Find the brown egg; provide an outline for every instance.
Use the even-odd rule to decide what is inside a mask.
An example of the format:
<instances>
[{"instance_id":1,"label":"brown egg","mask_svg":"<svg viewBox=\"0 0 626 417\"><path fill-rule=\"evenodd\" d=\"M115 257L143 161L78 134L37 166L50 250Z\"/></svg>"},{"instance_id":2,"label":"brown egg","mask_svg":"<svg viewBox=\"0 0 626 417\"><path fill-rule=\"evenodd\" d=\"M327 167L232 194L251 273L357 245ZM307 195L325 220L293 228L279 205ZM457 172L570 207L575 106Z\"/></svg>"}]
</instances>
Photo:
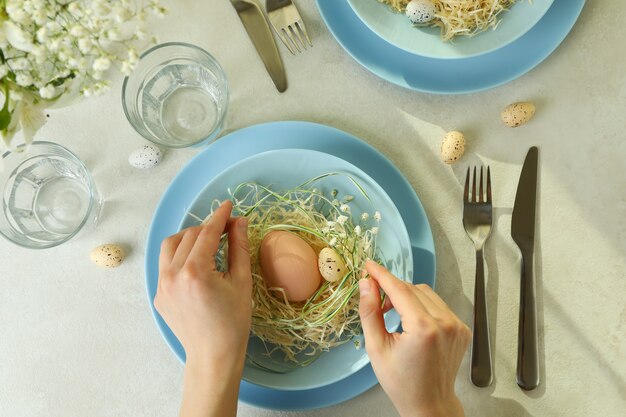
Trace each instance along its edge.
<instances>
[{"instance_id":1,"label":"brown egg","mask_svg":"<svg viewBox=\"0 0 626 417\"><path fill-rule=\"evenodd\" d=\"M274 231L265 236L260 246L260 257L263 279L268 287L279 287L284 289L289 301L297 302L304 301L311 297L321 285L322 279L317 264L318 258L312 247L296 234L284 231Z\"/></svg>"}]
</instances>

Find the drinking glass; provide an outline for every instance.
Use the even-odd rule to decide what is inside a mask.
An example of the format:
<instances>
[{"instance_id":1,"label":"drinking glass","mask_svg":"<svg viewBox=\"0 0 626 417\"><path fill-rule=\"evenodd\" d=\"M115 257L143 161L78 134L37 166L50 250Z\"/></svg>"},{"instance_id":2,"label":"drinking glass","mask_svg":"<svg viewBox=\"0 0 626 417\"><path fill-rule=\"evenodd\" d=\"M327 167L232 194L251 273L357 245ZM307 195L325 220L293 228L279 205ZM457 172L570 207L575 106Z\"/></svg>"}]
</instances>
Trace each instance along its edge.
<instances>
[{"instance_id":1,"label":"drinking glass","mask_svg":"<svg viewBox=\"0 0 626 417\"><path fill-rule=\"evenodd\" d=\"M21 246L33 249L42 249L56 246L69 240L86 226L95 226L99 217L102 204L102 199L89 172L79 158L65 147L54 143L40 141L33 143L27 150L23 147L4 153L0 168L0 185L2 192L2 210L0 214L0 233L11 241Z\"/></svg>"},{"instance_id":2,"label":"drinking glass","mask_svg":"<svg viewBox=\"0 0 626 417\"><path fill-rule=\"evenodd\" d=\"M223 70L219 64L209 53L194 45L183 43L164 43L151 48L142 55L134 72L124 80L122 95L123 108L127 118L135 130L145 138L159 145L171 148L182 148L207 144L216 138L223 127L227 110L229 93L227 80Z\"/></svg>"}]
</instances>

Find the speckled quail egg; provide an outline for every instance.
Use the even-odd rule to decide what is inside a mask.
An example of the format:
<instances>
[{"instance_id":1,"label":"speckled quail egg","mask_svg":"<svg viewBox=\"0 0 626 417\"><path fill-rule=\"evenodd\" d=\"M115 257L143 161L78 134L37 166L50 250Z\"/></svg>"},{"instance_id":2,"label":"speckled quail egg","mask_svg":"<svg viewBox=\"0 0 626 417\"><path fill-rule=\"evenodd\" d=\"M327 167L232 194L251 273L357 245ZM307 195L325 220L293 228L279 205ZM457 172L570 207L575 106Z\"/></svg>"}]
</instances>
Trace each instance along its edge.
<instances>
[{"instance_id":1,"label":"speckled quail egg","mask_svg":"<svg viewBox=\"0 0 626 417\"><path fill-rule=\"evenodd\" d=\"M436 11L435 3L431 0L411 0L407 5L405 10L406 16L410 19L412 23L417 24L423 24L428 23L434 19Z\"/></svg>"},{"instance_id":2,"label":"speckled quail egg","mask_svg":"<svg viewBox=\"0 0 626 417\"><path fill-rule=\"evenodd\" d=\"M346 274L346 267L345 263L338 253L331 248L327 247L321 250L318 257L318 266L321 274L324 279L330 282L334 282L340 280Z\"/></svg>"},{"instance_id":3,"label":"speckled quail egg","mask_svg":"<svg viewBox=\"0 0 626 417\"><path fill-rule=\"evenodd\" d=\"M92 262L101 267L106 268L115 268L119 266L123 262L125 258L125 254L123 248L116 244L106 244L99 246L92 250L90 256Z\"/></svg>"},{"instance_id":4,"label":"speckled quail egg","mask_svg":"<svg viewBox=\"0 0 626 417\"><path fill-rule=\"evenodd\" d=\"M131 153L128 160L129 164L135 168L144 170L152 168L156 166L160 162L162 158L162 154L161 150L157 147L153 145L144 145L144 146L136 150Z\"/></svg>"},{"instance_id":5,"label":"speckled quail egg","mask_svg":"<svg viewBox=\"0 0 626 417\"><path fill-rule=\"evenodd\" d=\"M464 135L460 132L456 131L452 131L447 133L444 137L442 141L441 148L441 160L447 164L453 164L459 160L463 155L465 151L465 145L466 141Z\"/></svg>"},{"instance_id":6,"label":"speckled quail egg","mask_svg":"<svg viewBox=\"0 0 626 417\"><path fill-rule=\"evenodd\" d=\"M518 102L511 104L504 109L501 114L502 121L509 127L518 127L528 122L534 115L536 110L534 104L530 102Z\"/></svg>"}]
</instances>

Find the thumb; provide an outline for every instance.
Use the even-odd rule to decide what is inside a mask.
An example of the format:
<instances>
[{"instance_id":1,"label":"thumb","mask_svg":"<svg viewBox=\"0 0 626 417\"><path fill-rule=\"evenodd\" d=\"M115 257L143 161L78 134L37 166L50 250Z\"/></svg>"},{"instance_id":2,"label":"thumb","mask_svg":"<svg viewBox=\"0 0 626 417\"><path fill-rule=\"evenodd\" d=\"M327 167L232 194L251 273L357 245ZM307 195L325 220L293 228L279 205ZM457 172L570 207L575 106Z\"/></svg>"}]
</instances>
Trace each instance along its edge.
<instances>
[{"instance_id":1,"label":"thumb","mask_svg":"<svg viewBox=\"0 0 626 417\"><path fill-rule=\"evenodd\" d=\"M359 284L360 296L359 313L364 333L366 348L371 357L372 352L380 352L384 347L389 336L384 323L383 313L381 307L381 299L378 285L375 280L369 279L360 279Z\"/></svg>"}]
</instances>

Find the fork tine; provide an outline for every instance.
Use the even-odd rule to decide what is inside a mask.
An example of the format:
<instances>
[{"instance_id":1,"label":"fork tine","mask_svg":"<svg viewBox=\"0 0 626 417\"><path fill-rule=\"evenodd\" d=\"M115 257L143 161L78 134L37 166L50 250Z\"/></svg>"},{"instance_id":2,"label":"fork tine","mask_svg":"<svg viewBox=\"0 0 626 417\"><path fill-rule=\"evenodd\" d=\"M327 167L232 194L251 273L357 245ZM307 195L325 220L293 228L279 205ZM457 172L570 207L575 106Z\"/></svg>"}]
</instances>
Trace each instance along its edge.
<instances>
[{"instance_id":1,"label":"fork tine","mask_svg":"<svg viewBox=\"0 0 626 417\"><path fill-rule=\"evenodd\" d=\"M470 171L470 167L468 167L466 177L465 183L464 190L463 202L465 203L469 202L469 191Z\"/></svg>"},{"instance_id":2,"label":"fork tine","mask_svg":"<svg viewBox=\"0 0 626 417\"><path fill-rule=\"evenodd\" d=\"M300 48L298 44L294 38L291 32L289 27L286 27L281 30L283 31L286 37L290 42L290 45L294 47L294 56L296 51L299 53L300 52L301 52Z\"/></svg>"},{"instance_id":3,"label":"fork tine","mask_svg":"<svg viewBox=\"0 0 626 417\"><path fill-rule=\"evenodd\" d=\"M293 48L290 44L290 42L286 32L283 28L282 30L278 32L278 34L283 43L287 48L292 55L295 55L295 52Z\"/></svg>"},{"instance_id":4,"label":"fork tine","mask_svg":"<svg viewBox=\"0 0 626 417\"><path fill-rule=\"evenodd\" d=\"M475 166L473 171L472 188L472 199L471 201L475 203L477 202L476 189L476 179L477 173L476 168Z\"/></svg>"},{"instance_id":5,"label":"fork tine","mask_svg":"<svg viewBox=\"0 0 626 417\"><path fill-rule=\"evenodd\" d=\"M296 24L300 30L303 34L307 41L310 47L313 47L312 43L306 30L306 28L302 20L299 20Z\"/></svg>"},{"instance_id":6,"label":"fork tine","mask_svg":"<svg viewBox=\"0 0 626 417\"><path fill-rule=\"evenodd\" d=\"M298 29L297 25L295 23L289 26L290 30L293 34L295 39L299 40L301 47L302 45L303 50L307 50L307 46Z\"/></svg>"},{"instance_id":7,"label":"fork tine","mask_svg":"<svg viewBox=\"0 0 626 417\"><path fill-rule=\"evenodd\" d=\"M480 172L480 176L479 195L479 202L481 203L485 202L484 200L483 181L483 168L481 165Z\"/></svg>"},{"instance_id":8,"label":"fork tine","mask_svg":"<svg viewBox=\"0 0 626 417\"><path fill-rule=\"evenodd\" d=\"M492 203L491 187L490 168L488 165L487 170L487 203Z\"/></svg>"},{"instance_id":9,"label":"fork tine","mask_svg":"<svg viewBox=\"0 0 626 417\"><path fill-rule=\"evenodd\" d=\"M292 26L287 26L284 30L286 31L287 35L295 46L296 51L299 53L302 51L298 42L297 41L296 36L293 30Z\"/></svg>"}]
</instances>

